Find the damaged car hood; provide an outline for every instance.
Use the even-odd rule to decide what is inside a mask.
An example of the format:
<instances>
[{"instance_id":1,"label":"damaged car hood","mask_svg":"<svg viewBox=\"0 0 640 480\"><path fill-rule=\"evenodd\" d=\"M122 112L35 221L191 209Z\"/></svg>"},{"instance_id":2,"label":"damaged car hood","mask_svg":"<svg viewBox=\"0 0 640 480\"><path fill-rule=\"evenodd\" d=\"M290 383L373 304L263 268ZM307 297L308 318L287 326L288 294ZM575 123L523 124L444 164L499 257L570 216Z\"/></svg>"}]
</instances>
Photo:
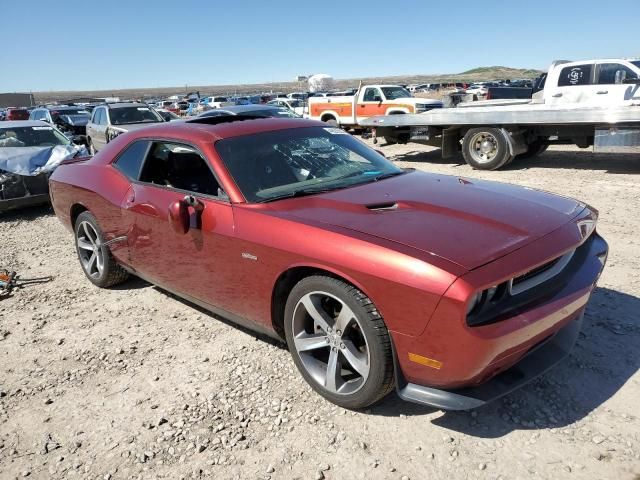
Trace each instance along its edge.
<instances>
[{"instance_id":1,"label":"damaged car hood","mask_svg":"<svg viewBox=\"0 0 640 480\"><path fill-rule=\"evenodd\" d=\"M41 173L49 172L56 168L62 161L80 155L86 155L87 153L84 146L72 145L58 145L49 147L0 147L0 170L19 175L28 176L35 176Z\"/></svg>"}]
</instances>

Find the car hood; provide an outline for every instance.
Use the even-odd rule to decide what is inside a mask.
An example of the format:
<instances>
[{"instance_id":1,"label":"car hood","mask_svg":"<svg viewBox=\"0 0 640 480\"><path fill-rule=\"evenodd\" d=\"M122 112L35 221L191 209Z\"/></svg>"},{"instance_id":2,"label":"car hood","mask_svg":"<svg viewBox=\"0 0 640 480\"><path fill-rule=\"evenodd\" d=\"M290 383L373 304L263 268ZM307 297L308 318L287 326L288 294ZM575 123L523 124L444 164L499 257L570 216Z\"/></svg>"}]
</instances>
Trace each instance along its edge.
<instances>
[{"instance_id":1,"label":"car hood","mask_svg":"<svg viewBox=\"0 0 640 480\"><path fill-rule=\"evenodd\" d=\"M505 255L555 230L577 216L586 206L575 200L527 188L493 182L419 172L411 172L376 182L313 196L283 200L270 204L273 214L296 221L337 226L401 244L438 256L469 270L479 267Z\"/></svg>"}]
</instances>

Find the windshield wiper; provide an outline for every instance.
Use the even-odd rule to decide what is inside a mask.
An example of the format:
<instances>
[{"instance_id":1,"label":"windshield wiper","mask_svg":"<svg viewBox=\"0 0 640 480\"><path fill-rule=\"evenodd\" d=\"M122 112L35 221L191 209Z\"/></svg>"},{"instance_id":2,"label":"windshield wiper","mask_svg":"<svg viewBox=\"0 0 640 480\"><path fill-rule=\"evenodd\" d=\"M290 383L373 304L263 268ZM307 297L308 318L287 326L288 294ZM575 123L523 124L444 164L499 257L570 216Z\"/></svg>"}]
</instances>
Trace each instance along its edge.
<instances>
[{"instance_id":1,"label":"windshield wiper","mask_svg":"<svg viewBox=\"0 0 640 480\"><path fill-rule=\"evenodd\" d=\"M378 181L383 179L388 178L406 173L405 171L402 171L398 172L390 172L382 174L372 177L373 181Z\"/></svg>"},{"instance_id":2,"label":"windshield wiper","mask_svg":"<svg viewBox=\"0 0 640 480\"><path fill-rule=\"evenodd\" d=\"M260 201L259 203L266 203L278 200L297 197L301 197L321 193L325 193L336 189L329 188L317 189L309 189L300 189L280 195L268 198Z\"/></svg>"}]
</instances>

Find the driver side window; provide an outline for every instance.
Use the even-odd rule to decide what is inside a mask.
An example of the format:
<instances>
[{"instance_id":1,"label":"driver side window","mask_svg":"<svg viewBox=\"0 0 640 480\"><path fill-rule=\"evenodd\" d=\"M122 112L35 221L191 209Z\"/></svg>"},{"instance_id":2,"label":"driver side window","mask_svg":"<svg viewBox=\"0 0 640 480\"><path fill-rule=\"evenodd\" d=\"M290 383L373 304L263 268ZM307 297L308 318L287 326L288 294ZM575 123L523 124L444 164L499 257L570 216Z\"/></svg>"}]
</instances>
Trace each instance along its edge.
<instances>
[{"instance_id":1,"label":"driver side window","mask_svg":"<svg viewBox=\"0 0 640 480\"><path fill-rule=\"evenodd\" d=\"M226 197L207 162L196 149L188 145L166 142L153 142L146 157L140 176L140 181L157 185L211 196Z\"/></svg>"},{"instance_id":2,"label":"driver side window","mask_svg":"<svg viewBox=\"0 0 640 480\"><path fill-rule=\"evenodd\" d=\"M368 87L370 88L366 88L363 99L363 101L369 101L378 102L382 100L382 98L379 90L376 88Z\"/></svg>"}]
</instances>

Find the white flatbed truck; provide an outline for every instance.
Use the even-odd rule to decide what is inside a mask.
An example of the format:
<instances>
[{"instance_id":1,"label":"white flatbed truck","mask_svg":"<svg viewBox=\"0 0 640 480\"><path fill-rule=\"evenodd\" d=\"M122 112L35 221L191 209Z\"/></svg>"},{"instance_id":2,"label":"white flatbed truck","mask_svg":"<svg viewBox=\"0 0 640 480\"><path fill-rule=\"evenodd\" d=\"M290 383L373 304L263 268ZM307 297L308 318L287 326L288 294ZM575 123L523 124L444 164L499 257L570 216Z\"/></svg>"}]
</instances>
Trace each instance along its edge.
<instances>
[{"instance_id":1,"label":"white flatbed truck","mask_svg":"<svg viewBox=\"0 0 640 480\"><path fill-rule=\"evenodd\" d=\"M551 65L542 89L535 93L530 102L515 101L506 105L504 101L475 107L436 109L424 113L374 117L361 120L361 125L372 128L376 137L384 137L389 141L401 143L412 142L441 147L443 158L449 158L461 151L466 162L475 169L492 170L498 169L516 159L540 154L551 144L574 144L582 148L593 147L596 152L640 153L640 60L607 59L578 62L557 61Z\"/></svg>"}]
</instances>

